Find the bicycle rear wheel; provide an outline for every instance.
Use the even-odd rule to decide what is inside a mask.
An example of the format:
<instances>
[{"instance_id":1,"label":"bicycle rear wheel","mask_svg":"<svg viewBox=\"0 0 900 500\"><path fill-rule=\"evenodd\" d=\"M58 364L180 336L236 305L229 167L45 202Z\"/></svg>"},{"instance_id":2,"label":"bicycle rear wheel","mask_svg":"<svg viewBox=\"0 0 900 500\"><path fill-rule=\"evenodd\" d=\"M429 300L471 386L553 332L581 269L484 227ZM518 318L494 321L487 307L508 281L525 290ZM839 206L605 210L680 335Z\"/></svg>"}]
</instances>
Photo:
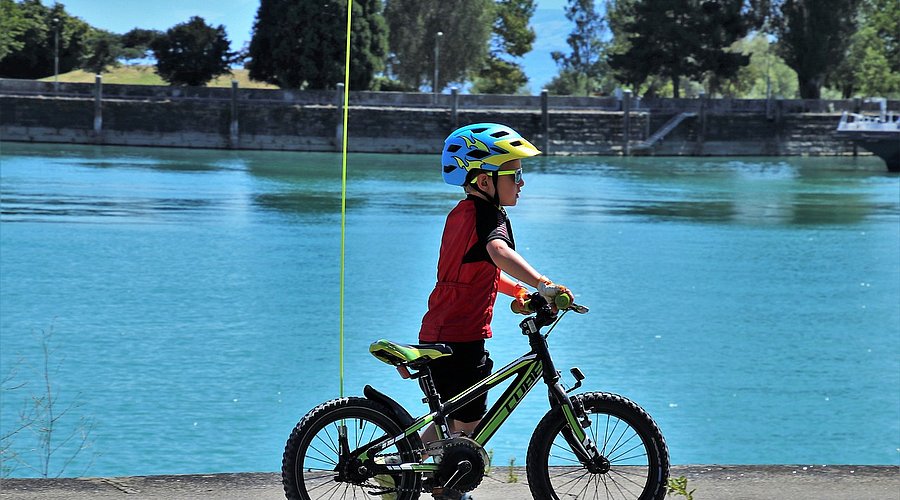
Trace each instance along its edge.
<instances>
[{"instance_id":1,"label":"bicycle rear wheel","mask_svg":"<svg viewBox=\"0 0 900 500\"><path fill-rule=\"evenodd\" d=\"M529 445L527 456L527 472L530 488L535 499L591 499L595 498L629 500L662 500L665 496L669 469L668 452L663 436L652 418L636 404L626 398L613 394L595 392L574 396L572 401L582 405L592 424L585 430L600 452L609 461L608 466L599 471L591 471L580 462L569 444L571 432L561 409L555 408L546 414L537 427Z\"/></svg>"},{"instance_id":2,"label":"bicycle rear wheel","mask_svg":"<svg viewBox=\"0 0 900 500\"><path fill-rule=\"evenodd\" d=\"M282 477L286 497L290 500L303 500L357 498L370 498L368 492L389 492L379 498L385 499L414 500L419 497L421 486L421 475L410 471L372 477L359 473L361 464L349 462L343 450L341 434L346 432L346 445L352 450L387 435L394 436L401 434L403 430L385 406L364 398L352 397L329 401L311 410L296 426L287 442L283 457ZM381 452L382 460L407 463L419 461L418 450L423 447L416 433Z\"/></svg>"}]
</instances>

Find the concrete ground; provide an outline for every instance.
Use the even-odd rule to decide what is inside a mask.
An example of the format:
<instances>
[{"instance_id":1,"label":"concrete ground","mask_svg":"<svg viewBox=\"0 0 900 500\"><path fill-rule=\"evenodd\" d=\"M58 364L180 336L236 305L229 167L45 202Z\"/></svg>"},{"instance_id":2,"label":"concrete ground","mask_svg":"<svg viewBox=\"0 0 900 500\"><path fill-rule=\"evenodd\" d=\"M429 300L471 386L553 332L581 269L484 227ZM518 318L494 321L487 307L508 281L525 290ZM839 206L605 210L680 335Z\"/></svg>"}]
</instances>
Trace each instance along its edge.
<instances>
[{"instance_id":1,"label":"concrete ground","mask_svg":"<svg viewBox=\"0 0 900 500\"><path fill-rule=\"evenodd\" d=\"M900 466L720 466L672 466L671 477L685 476L688 480L688 490L694 490L694 500L770 500L777 499L800 500L900 500ZM185 475L105 478L51 479L7 479L0 481L0 498L13 500L94 499L140 499L157 500L234 499L275 500L284 498L279 473L239 473L234 474ZM472 494L475 500L526 500L531 498L523 468L497 467ZM667 498L682 499L686 497L671 495ZM430 496L423 495L422 500L429 500Z\"/></svg>"}]
</instances>

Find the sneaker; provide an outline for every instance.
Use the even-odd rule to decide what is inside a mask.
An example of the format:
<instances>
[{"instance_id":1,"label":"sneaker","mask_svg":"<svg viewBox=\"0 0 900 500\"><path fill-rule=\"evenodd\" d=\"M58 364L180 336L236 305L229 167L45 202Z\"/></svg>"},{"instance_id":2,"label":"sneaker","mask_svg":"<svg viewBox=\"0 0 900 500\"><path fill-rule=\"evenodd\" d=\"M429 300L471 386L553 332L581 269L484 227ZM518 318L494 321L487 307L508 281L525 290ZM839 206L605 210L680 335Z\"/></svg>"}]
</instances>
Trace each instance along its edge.
<instances>
[{"instance_id":1,"label":"sneaker","mask_svg":"<svg viewBox=\"0 0 900 500\"><path fill-rule=\"evenodd\" d=\"M452 489L447 488L441 493L432 495L435 500L474 500L470 493L462 493Z\"/></svg>"}]
</instances>

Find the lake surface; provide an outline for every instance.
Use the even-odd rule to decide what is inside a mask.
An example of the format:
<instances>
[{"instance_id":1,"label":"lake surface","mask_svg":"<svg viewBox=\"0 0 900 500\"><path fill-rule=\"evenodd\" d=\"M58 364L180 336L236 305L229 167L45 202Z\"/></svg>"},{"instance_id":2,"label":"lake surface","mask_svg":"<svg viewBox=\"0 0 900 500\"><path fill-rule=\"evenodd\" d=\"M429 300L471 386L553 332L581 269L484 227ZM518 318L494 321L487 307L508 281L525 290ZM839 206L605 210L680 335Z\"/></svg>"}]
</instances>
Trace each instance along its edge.
<instances>
[{"instance_id":1,"label":"lake surface","mask_svg":"<svg viewBox=\"0 0 900 500\"><path fill-rule=\"evenodd\" d=\"M130 475L279 470L284 443L295 423L314 405L339 395L340 156L331 154L156 149L3 143L0 170L0 336L2 435L16 429L33 396L47 394L41 373L47 365L57 409L70 408L55 424L54 443L77 430L81 416L93 427L85 448L68 466L65 459L82 443L78 436L52 455L48 474ZM565 317L549 339L559 370L579 366L587 375L583 389L621 393L643 405L661 425L674 463L900 464L900 179L873 158L647 158L572 157L526 161L524 187L519 205L510 209L519 250L539 271L571 287L592 312ZM360 395L366 382L394 396L415 415L425 412L417 386L368 354L368 345L379 337L414 343L433 283L443 218L461 196L439 179L437 156L350 155L346 234L345 395ZM524 464L528 439L548 404L539 386L489 444L497 465ZM505 303L499 304L489 348L499 367L529 349ZM37 464L36 437L25 430L5 441L7 475L39 475L22 463ZM44 364L40 342L48 335L51 351Z\"/></svg>"}]
</instances>

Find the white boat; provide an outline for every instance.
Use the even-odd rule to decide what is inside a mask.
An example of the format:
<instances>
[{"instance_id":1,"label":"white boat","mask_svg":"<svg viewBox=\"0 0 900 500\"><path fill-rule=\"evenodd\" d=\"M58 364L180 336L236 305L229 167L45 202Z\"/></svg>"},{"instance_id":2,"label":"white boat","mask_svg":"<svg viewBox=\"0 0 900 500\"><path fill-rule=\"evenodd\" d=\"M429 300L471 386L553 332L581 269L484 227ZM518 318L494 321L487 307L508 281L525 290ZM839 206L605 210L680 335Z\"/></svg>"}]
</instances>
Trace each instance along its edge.
<instances>
[{"instance_id":1,"label":"white boat","mask_svg":"<svg viewBox=\"0 0 900 500\"><path fill-rule=\"evenodd\" d=\"M900 172L900 117L886 110L886 101L882 99L872 100L880 103L880 112L878 116L873 116L844 112L838 125L836 133L839 138L851 140L884 160L890 172Z\"/></svg>"}]
</instances>

